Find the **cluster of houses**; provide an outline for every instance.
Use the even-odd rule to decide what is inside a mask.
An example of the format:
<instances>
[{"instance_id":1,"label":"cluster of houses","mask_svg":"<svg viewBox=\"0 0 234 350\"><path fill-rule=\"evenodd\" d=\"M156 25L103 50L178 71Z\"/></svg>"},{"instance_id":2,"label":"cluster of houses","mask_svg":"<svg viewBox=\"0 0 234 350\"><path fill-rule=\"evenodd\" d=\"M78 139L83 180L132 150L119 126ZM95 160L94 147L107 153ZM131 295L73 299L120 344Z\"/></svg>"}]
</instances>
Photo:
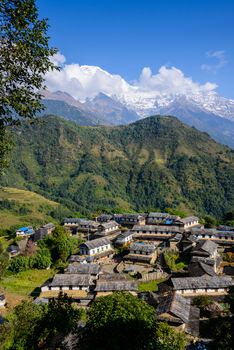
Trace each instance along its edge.
<instances>
[{"instance_id":1,"label":"cluster of houses","mask_svg":"<svg viewBox=\"0 0 234 350\"><path fill-rule=\"evenodd\" d=\"M157 294L157 300L156 315L159 321L166 321L171 325L185 331L193 336L198 336L200 312L198 308L193 305L192 301L194 297L207 295L217 298L223 297L234 284L233 279L234 275L226 275L222 269L222 252L234 250L234 227L222 226L215 229L208 229L199 223L199 218L194 216L184 218L166 213L150 213L146 214L116 214L110 215L104 214L99 216L94 220L90 220L78 218L65 218L64 227L73 235L80 234L84 240L80 245L79 254L70 257L68 266L63 273L56 274L53 279L46 282L41 288L40 300L47 301L51 298L56 297L60 291L66 292L71 298L85 308L97 297L107 295L117 291L126 291L138 296L138 281L127 273L114 270L108 273L103 268L106 262L111 262L118 251L120 261L131 266L150 266L156 270L167 268L168 278L160 284ZM168 270L162 257L166 250L178 253L180 257L188 262L187 268L178 274ZM47 224L34 232L32 227L18 229L16 234L24 237L33 236L35 241L42 239L53 231L55 225ZM11 247L16 250L21 248Z\"/></svg>"}]
</instances>

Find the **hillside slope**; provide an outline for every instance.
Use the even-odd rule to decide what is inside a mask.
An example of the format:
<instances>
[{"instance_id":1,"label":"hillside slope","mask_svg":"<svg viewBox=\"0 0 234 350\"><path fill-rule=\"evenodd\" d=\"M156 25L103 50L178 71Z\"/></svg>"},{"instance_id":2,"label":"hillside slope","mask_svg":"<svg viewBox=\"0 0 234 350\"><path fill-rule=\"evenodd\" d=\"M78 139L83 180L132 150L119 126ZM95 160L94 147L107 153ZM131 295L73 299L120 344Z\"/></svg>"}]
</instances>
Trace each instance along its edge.
<instances>
[{"instance_id":1,"label":"hillside slope","mask_svg":"<svg viewBox=\"0 0 234 350\"><path fill-rule=\"evenodd\" d=\"M18 189L14 188L0 188L0 229L8 229L13 226L22 225L37 225L44 224L48 222L56 222L56 220L51 216L51 212L59 208L60 206L59 204L53 201L47 199L35 193L25 190Z\"/></svg>"},{"instance_id":2,"label":"hillside slope","mask_svg":"<svg viewBox=\"0 0 234 350\"><path fill-rule=\"evenodd\" d=\"M186 207L198 213L207 213L219 216L234 206L234 151L213 141L208 135L186 125L173 117L162 117L154 116L125 126L111 127L90 127L80 126L56 117L50 117L44 118L44 124L26 125L16 131L16 147L13 153L13 162L1 182L8 187L13 185L31 189L85 214L106 208L114 210L147 210L159 208L163 210L167 207Z\"/></svg>"}]
</instances>

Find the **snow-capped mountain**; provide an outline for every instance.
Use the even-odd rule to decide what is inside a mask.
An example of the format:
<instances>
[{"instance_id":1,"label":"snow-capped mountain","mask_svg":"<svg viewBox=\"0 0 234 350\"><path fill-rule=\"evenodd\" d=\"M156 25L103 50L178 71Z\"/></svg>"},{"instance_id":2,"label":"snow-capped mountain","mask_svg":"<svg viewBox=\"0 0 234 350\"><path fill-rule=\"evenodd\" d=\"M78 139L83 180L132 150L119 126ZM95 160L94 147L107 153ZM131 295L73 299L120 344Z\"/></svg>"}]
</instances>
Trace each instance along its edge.
<instances>
[{"instance_id":1,"label":"snow-capped mountain","mask_svg":"<svg viewBox=\"0 0 234 350\"><path fill-rule=\"evenodd\" d=\"M149 116L159 114L169 114L177 117L184 122L201 130L209 133L213 138L234 148L234 100L228 99L221 96L217 93L217 84L209 82L202 84L193 81L190 77L186 77L181 70L174 67L170 68L163 66L159 69L158 73L153 75L150 68L144 68L138 80L132 83L127 82L120 75L112 74L98 67L92 66L81 66L77 64L68 64L63 66L61 70L48 73L46 76L47 87L53 94L49 93L44 97L48 100L61 100L82 112L77 120L80 124L81 115L88 118L81 121L89 125L89 119L92 115L92 126L95 121L95 115L98 124L114 125L119 124L124 124ZM65 117L69 119L71 112L68 108L64 108ZM74 109L72 111L72 121L76 118Z\"/></svg>"},{"instance_id":2,"label":"snow-capped mountain","mask_svg":"<svg viewBox=\"0 0 234 350\"><path fill-rule=\"evenodd\" d=\"M119 99L126 107L136 111L140 115L143 117L148 116L154 114L161 114L166 108L170 108L170 106L174 105L177 101L185 103L200 109L205 112L212 113L218 116L234 121L234 100L227 99L218 95L217 93L213 92L205 94L184 95L179 93L178 94L170 95L158 94L154 92L143 92L139 93L137 92L134 94L127 94L119 96L115 96L115 98Z\"/></svg>"}]
</instances>

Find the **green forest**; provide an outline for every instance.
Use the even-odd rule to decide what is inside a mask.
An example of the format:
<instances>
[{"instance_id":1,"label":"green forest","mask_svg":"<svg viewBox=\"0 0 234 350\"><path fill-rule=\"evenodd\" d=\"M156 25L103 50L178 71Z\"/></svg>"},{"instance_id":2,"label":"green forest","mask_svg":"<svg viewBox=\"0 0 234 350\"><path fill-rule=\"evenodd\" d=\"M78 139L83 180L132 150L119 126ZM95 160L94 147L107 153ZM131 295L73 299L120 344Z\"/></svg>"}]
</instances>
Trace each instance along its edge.
<instances>
[{"instance_id":1,"label":"green forest","mask_svg":"<svg viewBox=\"0 0 234 350\"><path fill-rule=\"evenodd\" d=\"M1 185L8 187L15 187L36 192L63 205L73 211L78 211L85 215L96 212L126 212L173 209L184 210L202 215L208 214L220 218L234 206L234 151L225 146L217 143L206 134L184 124L174 117L165 117L155 116L124 126L81 126L58 117L49 116L37 119L33 124L24 123L22 126L13 128L15 146L10 156L12 160L1 180Z\"/></svg>"}]
</instances>

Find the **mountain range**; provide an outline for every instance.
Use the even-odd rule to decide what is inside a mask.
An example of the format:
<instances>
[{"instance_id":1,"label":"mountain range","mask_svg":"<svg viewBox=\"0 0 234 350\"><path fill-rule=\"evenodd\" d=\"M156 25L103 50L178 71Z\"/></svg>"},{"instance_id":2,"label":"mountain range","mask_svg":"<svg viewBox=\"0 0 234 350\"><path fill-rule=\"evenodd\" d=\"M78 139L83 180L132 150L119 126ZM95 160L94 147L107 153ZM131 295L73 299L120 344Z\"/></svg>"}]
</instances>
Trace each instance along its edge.
<instances>
[{"instance_id":1,"label":"mountain range","mask_svg":"<svg viewBox=\"0 0 234 350\"><path fill-rule=\"evenodd\" d=\"M117 96L115 95L111 96L101 93L92 98L87 98L81 102L65 92L58 91L54 92L44 91L44 102L46 109L44 113L62 116L66 119L74 121L81 125L116 125L127 124L146 117L152 115L158 114L163 115L174 115L185 123L209 134L217 141L234 148L234 101L223 98L213 92L209 94L200 94L187 96L182 94L166 95L155 96L155 94L145 93L137 94L129 94Z\"/></svg>"},{"instance_id":2,"label":"mountain range","mask_svg":"<svg viewBox=\"0 0 234 350\"><path fill-rule=\"evenodd\" d=\"M40 119L33 125L25 123L20 127L15 127L14 132L16 145L12 154L12 161L1 181L2 185L30 190L56 201L73 210L79 211L85 215L98 211L131 211L164 210L169 207L201 214L209 214L220 217L234 206L234 151L229 148L214 141L207 133L201 132L184 124L174 117L159 116L149 117L123 126L81 126L58 117L48 116Z\"/></svg>"}]
</instances>

